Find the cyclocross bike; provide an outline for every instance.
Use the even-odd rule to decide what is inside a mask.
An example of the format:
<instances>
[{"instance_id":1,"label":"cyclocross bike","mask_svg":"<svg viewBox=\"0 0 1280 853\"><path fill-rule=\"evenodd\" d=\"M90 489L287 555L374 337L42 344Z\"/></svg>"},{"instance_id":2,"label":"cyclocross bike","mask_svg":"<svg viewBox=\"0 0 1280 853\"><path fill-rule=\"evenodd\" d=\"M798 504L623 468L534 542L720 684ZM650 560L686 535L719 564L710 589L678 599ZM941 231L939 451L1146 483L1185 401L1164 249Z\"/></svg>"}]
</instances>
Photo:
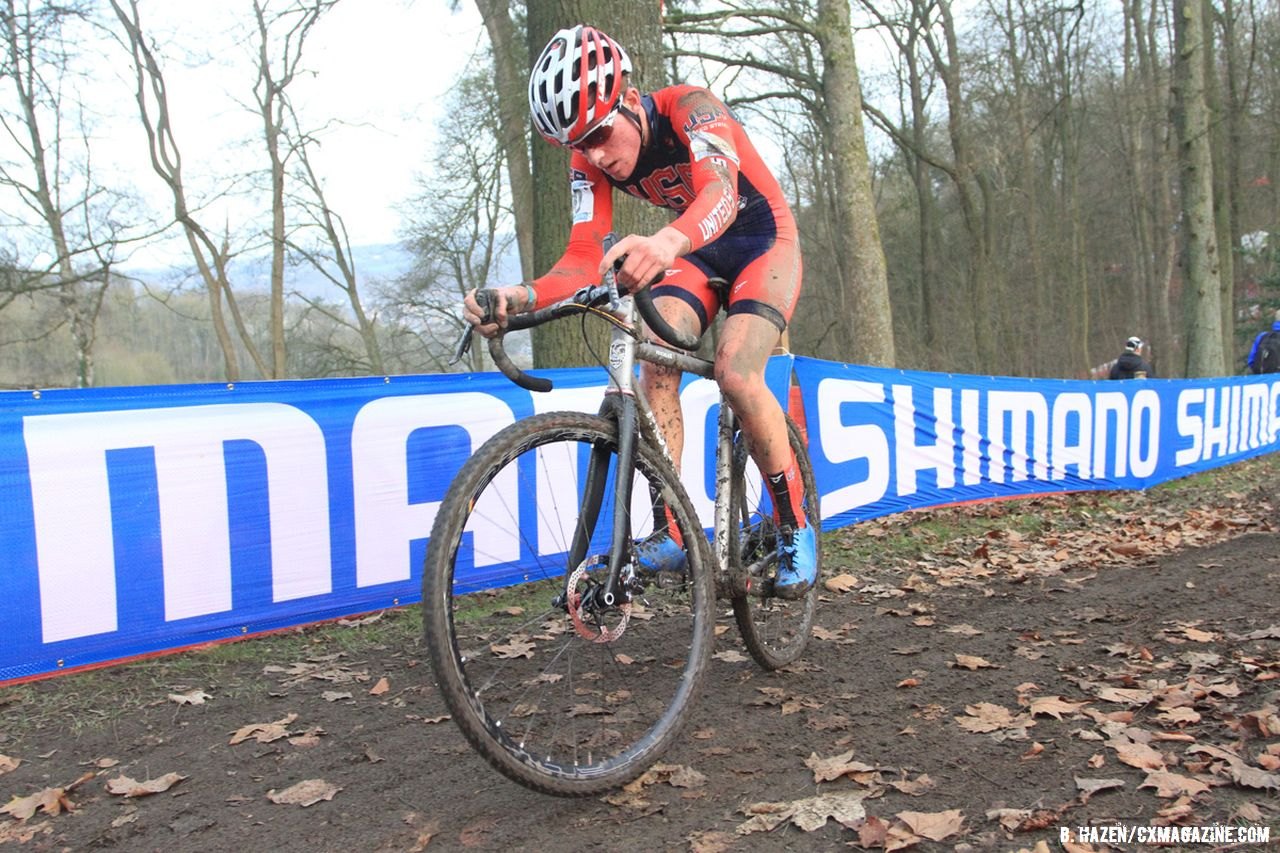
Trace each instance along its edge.
<instances>
[{"instance_id":1,"label":"cyclocross bike","mask_svg":"<svg viewBox=\"0 0 1280 853\"><path fill-rule=\"evenodd\" d=\"M699 345L663 322L646 287L631 295L621 295L611 274L554 305L508 318L508 332L575 315L596 317L612 324L607 389L598 414L561 411L522 419L494 435L462 466L440 507L430 535L423 577L424 633L438 686L453 719L476 750L500 773L534 790L560 796L587 796L618 787L640 776L672 745L690 715L713 652L717 599L728 599L744 644L759 665L773 671L799 658L811 632L819 582L794 602L772 596L777 534L763 484L729 406L720 399L714 489L714 528L710 540L672 463L634 372L637 358L712 379L713 363L686 353ZM653 573L636 560L636 545L654 529L674 526L688 553L684 571ZM807 523L820 533L816 485L801 434L788 416L787 425L805 489ZM507 357L501 334L488 340L495 365L517 385L535 391L550 391L551 381L524 373ZM646 342L637 324L637 310L648 326L671 347ZM491 586L529 583L496 596Z\"/></svg>"}]
</instances>

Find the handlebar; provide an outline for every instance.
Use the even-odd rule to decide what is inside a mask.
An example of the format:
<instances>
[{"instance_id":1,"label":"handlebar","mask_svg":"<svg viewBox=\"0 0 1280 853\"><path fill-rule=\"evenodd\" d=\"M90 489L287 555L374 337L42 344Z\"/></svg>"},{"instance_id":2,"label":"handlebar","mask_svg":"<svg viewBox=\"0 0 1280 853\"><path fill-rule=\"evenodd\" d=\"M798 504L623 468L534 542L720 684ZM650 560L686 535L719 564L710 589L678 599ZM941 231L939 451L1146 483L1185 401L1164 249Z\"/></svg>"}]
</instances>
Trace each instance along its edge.
<instances>
[{"instance_id":1,"label":"handlebar","mask_svg":"<svg viewBox=\"0 0 1280 853\"><path fill-rule=\"evenodd\" d=\"M513 383L529 391L544 392L552 390L553 384L549 379L529 375L515 365L505 351L502 341L504 333L526 329L616 300L623 293L618 290L615 277L625 258L625 254L607 271L601 284L582 288L573 295L552 305L530 312L508 316L505 330L488 339L488 348L495 365ZM664 273L660 273L651 281L631 293L642 320L657 336L670 345L685 350L696 350L700 341L697 336L684 334L667 323L655 307L650 289L664 278ZM482 325L497 321L492 290L482 289L475 292L475 300L483 312ZM466 350L472 331L468 330L459 346L455 363ZM606 254L617 241L616 234L610 233L602 243Z\"/></svg>"}]
</instances>

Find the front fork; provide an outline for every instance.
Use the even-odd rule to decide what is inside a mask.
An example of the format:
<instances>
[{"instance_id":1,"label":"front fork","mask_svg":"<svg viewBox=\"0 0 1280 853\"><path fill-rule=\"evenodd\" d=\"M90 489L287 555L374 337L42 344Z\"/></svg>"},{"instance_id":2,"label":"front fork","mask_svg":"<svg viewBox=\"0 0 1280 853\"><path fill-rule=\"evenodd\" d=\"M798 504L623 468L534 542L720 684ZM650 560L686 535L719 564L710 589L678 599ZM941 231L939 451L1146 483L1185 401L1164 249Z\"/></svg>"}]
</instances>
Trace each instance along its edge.
<instances>
[{"instance_id":1,"label":"front fork","mask_svg":"<svg viewBox=\"0 0 1280 853\"><path fill-rule=\"evenodd\" d=\"M611 336L609 362L609 384L599 414L614 421L618 428L617 464L613 487L614 511L605 582L592 590L593 601L588 603L600 608L613 608L629 602L629 593L623 580L623 570L628 562L631 538L631 502L634 482L637 430L640 416L634 391L635 343L626 330L614 326ZM591 539L595 529L607 484L612 454L607 446L592 447L586 473L578 523L568 557L565 586L557 603L567 604L573 591L569 589L571 575L587 558ZM629 327L635 325L635 309L632 300L627 298L614 308Z\"/></svg>"}]
</instances>

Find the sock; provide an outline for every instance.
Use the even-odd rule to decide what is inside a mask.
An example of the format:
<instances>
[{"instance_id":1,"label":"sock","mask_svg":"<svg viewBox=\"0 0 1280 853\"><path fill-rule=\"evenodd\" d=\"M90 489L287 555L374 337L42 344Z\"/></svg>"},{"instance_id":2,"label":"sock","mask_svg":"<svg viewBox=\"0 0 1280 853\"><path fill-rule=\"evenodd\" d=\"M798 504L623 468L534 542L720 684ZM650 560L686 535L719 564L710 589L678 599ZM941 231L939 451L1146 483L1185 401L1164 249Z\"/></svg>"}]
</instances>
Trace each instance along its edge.
<instances>
[{"instance_id":1,"label":"sock","mask_svg":"<svg viewBox=\"0 0 1280 853\"><path fill-rule=\"evenodd\" d=\"M663 503L663 511L665 516L667 533L670 537L679 547L684 548L684 544L681 532L678 528L671 510Z\"/></svg>"},{"instance_id":2,"label":"sock","mask_svg":"<svg viewBox=\"0 0 1280 853\"><path fill-rule=\"evenodd\" d=\"M804 496L803 482L799 476L798 467L793 455L792 461L785 470L774 474L766 474L765 478L773 500L773 517L778 526L789 526L795 529L801 529L807 525L803 504Z\"/></svg>"}]
</instances>

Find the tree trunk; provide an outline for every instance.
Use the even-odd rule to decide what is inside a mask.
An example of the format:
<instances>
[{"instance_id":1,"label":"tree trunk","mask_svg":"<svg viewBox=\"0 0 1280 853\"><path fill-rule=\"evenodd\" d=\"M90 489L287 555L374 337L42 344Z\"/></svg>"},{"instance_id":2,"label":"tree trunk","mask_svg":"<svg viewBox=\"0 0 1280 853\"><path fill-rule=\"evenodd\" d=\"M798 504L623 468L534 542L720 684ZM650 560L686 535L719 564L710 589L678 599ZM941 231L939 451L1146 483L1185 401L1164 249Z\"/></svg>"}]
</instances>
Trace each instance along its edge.
<instances>
[{"instance_id":1,"label":"tree trunk","mask_svg":"<svg viewBox=\"0 0 1280 853\"><path fill-rule=\"evenodd\" d=\"M851 340L841 349L856 363L892 367L896 361L886 264L875 206L862 119L859 77L851 32L848 0L818 0L818 29L823 58L822 96L828 122L824 138L836 185L837 262L842 272L847 307L843 310Z\"/></svg>"},{"instance_id":2,"label":"tree trunk","mask_svg":"<svg viewBox=\"0 0 1280 853\"><path fill-rule=\"evenodd\" d=\"M1203 0L1177 0L1174 9L1176 49L1175 103L1178 134L1186 281L1187 377L1220 376L1226 369L1223 344L1218 248L1214 214L1212 153L1203 56L1205 49Z\"/></svg>"}]
</instances>

